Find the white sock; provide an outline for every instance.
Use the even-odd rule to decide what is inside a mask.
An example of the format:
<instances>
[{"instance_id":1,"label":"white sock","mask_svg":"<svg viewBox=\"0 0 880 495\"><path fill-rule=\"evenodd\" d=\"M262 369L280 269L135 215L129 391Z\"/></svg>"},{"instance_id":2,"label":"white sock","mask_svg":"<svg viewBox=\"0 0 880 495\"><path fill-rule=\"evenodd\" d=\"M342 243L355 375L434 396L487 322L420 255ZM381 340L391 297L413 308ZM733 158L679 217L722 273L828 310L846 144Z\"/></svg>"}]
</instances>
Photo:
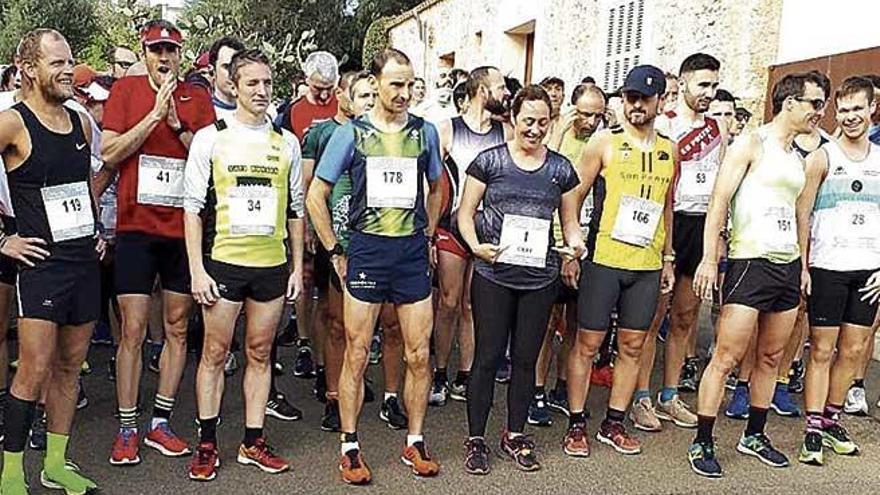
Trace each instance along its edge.
<instances>
[{"instance_id":1,"label":"white sock","mask_svg":"<svg viewBox=\"0 0 880 495\"><path fill-rule=\"evenodd\" d=\"M387 401L388 399L393 397L396 398L398 394L395 392L387 392L387 390L384 394L384 401Z\"/></svg>"},{"instance_id":2,"label":"white sock","mask_svg":"<svg viewBox=\"0 0 880 495\"><path fill-rule=\"evenodd\" d=\"M344 455L349 451L354 450L359 450L359 444L356 440L355 442L342 442L341 445L341 454Z\"/></svg>"},{"instance_id":3,"label":"white sock","mask_svg":"<svg viewBox=\"0 0 880 495\"><path fill-rule=\"evenodd\" d=\"M408 434L407 437L407 447L412 446L416 443L419 442L423 442L423 435L412 435Z\"/></svg>"},{"instance_id":4,"label":"white sock","mask_svg":"<svg viewBox=\"0 0 880 495\"><path fill-rule=\"evenodd\" d=\"M162 418L153 417L151 421L151 430L156 429L160 424L164 423L168 423L168 419Z\"/></svg>"}]
</instances>

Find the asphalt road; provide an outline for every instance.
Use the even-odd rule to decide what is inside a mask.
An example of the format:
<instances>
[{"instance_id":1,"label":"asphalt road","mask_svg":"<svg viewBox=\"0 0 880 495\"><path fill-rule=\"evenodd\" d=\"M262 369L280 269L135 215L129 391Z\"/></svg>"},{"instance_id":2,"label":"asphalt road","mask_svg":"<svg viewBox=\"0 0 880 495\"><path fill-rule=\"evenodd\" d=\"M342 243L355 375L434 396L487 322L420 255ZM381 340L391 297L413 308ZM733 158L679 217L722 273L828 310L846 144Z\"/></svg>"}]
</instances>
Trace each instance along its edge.
<instances>
[{"instance_id":1,"label":"asphalt road","mask_svg":"<svg viewBox=\"0 0 880 495\"><path fill-rule=\"evenodd\" d=\"M379 403L366 404L360 430L361 442L375 478L370 487L348 487L341 482L336 468L338 436L318 430L323 406L310 396L311 382L287 375L280 379L281 387L306 414L303 420L289 424L268 418L265 431L278 452L293 461L294 471L274 476L235 463L235 453L242 434L241 371L228 381L222 423L218 432L223 465L213 483L195 483L187 478L188 459L169 459L144 446L141 452L143 461L138 467L111 467L106 460L118 425L112 414L115 404L113 384L106 379L105 364L110 355L109 347L95 347L90 356L95 371L84 380L91 404L76 417L70 457L101 485L103 494L262 494L417 493L426 490L433 495L475 493L488 494L587 493L652 494L679 493L721 494L762 493L828 493L842 488L851 493L868 493L880 488L880 432L876 418L846 418L845 423L864 451L859 457L846 458L827 453L824 468L795 464L788 469L772 469L733 450L744 423L720 417L717 426L718 451L726 477L712 481L690 473L685 454L694 434L666 424L664 432L638 435L643 440L643 454L626 458L595 442L592 456L587 459L567 459L559 446L567 420L555 414L553 427L527 430L535 436L544 469L536 473L523 473L498 457L489 476L477 477L467 475L462 468L463 443L466 433L465 404L453 402L429 411L426 435L432 452L441 460L444 469L436 480L415 479L398 460L406 433L389 429L377 418ZM194 423L194 357L190 358L172 425L178 433L194 443L197 439ZM776 445L794 460L802 438L803 420L779 418L771 413L768 430ZM496 410L488 429L493 449L502 425L506 386L496 386ZM26 463L33 493L52 493L39 486L38 474L42 455L29 450ZM589 407L594 416L602 414L608 391L598 387L591 392ZM156 375L145 370L144 397L153 398ZM877 399L877 367L873 366L869 378L869 398ZM371 365L369 373L380 391L381 368ZM285 364L291 365L294 351L286 348L282 354ZM590 427L594 433L598 422L591 420ZM684 398L693 403L692 393Z\"/></svg>"}]
</instances>

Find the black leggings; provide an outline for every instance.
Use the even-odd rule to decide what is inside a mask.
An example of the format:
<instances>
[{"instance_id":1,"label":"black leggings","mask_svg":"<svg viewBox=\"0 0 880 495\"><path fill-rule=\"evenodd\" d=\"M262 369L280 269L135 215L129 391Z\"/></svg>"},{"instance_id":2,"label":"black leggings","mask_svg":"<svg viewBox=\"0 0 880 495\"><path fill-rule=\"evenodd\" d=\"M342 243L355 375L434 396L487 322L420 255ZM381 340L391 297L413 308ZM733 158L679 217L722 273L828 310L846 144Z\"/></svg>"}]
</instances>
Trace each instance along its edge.
<instances>
[{"instance_id":1,"label":"black leggings","mask_svg":"<svg viewBox=\"0 0 880 495\"><path fill-rule=\"evenodd\" d=\"M529 408L534 392L536 363L549 322L552 306L558 294L558 286L556 282L544 288L536 290L514 290L495 283L475 272L471 286L473 315L475 330L475 359L469 381L467 403L469 435L473 437L483 436L493 400L495 372L504 356L509 340L512 365L511 380L508 389L508 431L519 433L523 432Z\"/></svg>"}]
</instances>

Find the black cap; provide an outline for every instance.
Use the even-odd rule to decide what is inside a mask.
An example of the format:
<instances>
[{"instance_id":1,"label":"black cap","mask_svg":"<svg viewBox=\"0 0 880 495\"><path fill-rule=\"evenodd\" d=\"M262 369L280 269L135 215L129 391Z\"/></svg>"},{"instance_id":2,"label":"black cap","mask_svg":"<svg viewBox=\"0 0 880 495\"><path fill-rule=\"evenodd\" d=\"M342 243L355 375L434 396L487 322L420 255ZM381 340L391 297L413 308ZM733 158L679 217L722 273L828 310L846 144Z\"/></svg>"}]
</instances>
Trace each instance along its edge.
<instances>
[{"instance_id":1,"label":"black cap","mask_svg":"<svg viewBox=\"0 0 880 495\"><path fill-rule=\"evenodd\" d=\"M623 86L620 92L636 92L649 97L664 94L666 87L666 80L665 73L657 67L650 65L641 65L635 67L628 73Z\"/></svg>"}]
</instances>

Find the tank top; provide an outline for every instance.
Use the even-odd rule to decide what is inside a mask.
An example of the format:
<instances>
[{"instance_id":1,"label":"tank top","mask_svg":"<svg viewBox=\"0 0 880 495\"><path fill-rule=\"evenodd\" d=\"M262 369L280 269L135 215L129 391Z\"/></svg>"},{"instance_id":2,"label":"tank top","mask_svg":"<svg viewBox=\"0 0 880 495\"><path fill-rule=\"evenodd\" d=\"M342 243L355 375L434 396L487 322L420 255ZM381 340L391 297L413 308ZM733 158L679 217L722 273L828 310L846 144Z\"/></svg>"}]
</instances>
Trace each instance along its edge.
<instances>
[{"instance_id":1,"label":"tank top","mask_svg":"<svg viewBox=\"0 0 880 495\"><path fill-rule=\"evenodd\" d=\"M792 146L802 157L806 158L811 152L805 149L798 144L796 140L792 142ZM822 147L824 144L829 142L829 139L824 136L821 132L819 135L819 144L817 149Z\"/></svg>"},{"instance_id":2,"label":"tank top","mask_svg":"<svg viewBox=\"0 0 880 495\"><path fill-rule=\"evenodd\" d=\"M729 259L741 259L762 258L774 263L790 263L800 256L795 212L797 198L805 184L805 174L803 160L795 150L785 150L769 132L769 127L765 126L758 129L757 134L761 141L763 150L760 160L749 168L732 200L730 209L731 229Z\"/></svg>"},{"instance_id":3,"label":"tank top","mask_svg":"<svg viewBox=\"0 0 880 495\"><path fill-rule=\"evenodd\" d=\"M45 127L25 103L19 102L12 108L21 115L31 143L31 153L21 165L7 174L13 208L15 212L18 234L23 237L36 237L46 240L51 260L84 261L96 258L94 237L95 233L95 209L89 189L91 155L79 115L73 110L65 108L73 128L68 134L60 134Z\"/></svg>"},{"instance_id":4,"label":"tank top","mask_svg":"<svg viewBox=\"0 0 880 495\"><path fill-rule=\"evenodd\" d=\"M490 130L484 134L471 130L460 115L451 119L452 129L452 141L449 152L444 161L444 172L441 178L441 188L443 192L444 202L441 212L440 226L448 229L453 221L452 217L460 202L463 183L466 169L478 154L485 150L504 143L504 133L503 124L492 119Z\"/></svg>"},{"instance_id":5,"label":"tank top","mask_svg":"<svg viewBox=\"0 0 880 495\"><path fill-rule=\"evenodd\" d=\"M668 191L675 173L673 142L657 132L652 150L642 150L619 126L611 129L612 158L603 168L593 185L594 207L587 239L588 257L595 263L613 268L637 271L659 270L662 266L662 251L666 235L663 219L663 212Z\"/></svg>"},{"instance_id":6,"label":"tank top","mask_svg":"<svg viewBox=\"0 0 880 495\"><path fill-rule=\"evenodd\" d=\"M827 174L818 191L812 216L809 266L838 271L873 270L880 268L880 146L870 144L868 154L863 160L857 161L850 158L837 143L832 141L822 146L828 160Z\"/></svg>"},{"instance_id":7,"label":"tank top","mask_svg":"<svg viewBox=\"0 0 880 495\"><path fill-rule=\"evenodd\" d=\"M670 137L677 145L679 153L680 169L676 182L674 197L674 211L680 213L706 215L708 206L721 160L722 138L719 126L716 120L706 116L696 121L690 122L670 111L667 115L670 119L671 133Z\"/></svg>"}]
</instances>

